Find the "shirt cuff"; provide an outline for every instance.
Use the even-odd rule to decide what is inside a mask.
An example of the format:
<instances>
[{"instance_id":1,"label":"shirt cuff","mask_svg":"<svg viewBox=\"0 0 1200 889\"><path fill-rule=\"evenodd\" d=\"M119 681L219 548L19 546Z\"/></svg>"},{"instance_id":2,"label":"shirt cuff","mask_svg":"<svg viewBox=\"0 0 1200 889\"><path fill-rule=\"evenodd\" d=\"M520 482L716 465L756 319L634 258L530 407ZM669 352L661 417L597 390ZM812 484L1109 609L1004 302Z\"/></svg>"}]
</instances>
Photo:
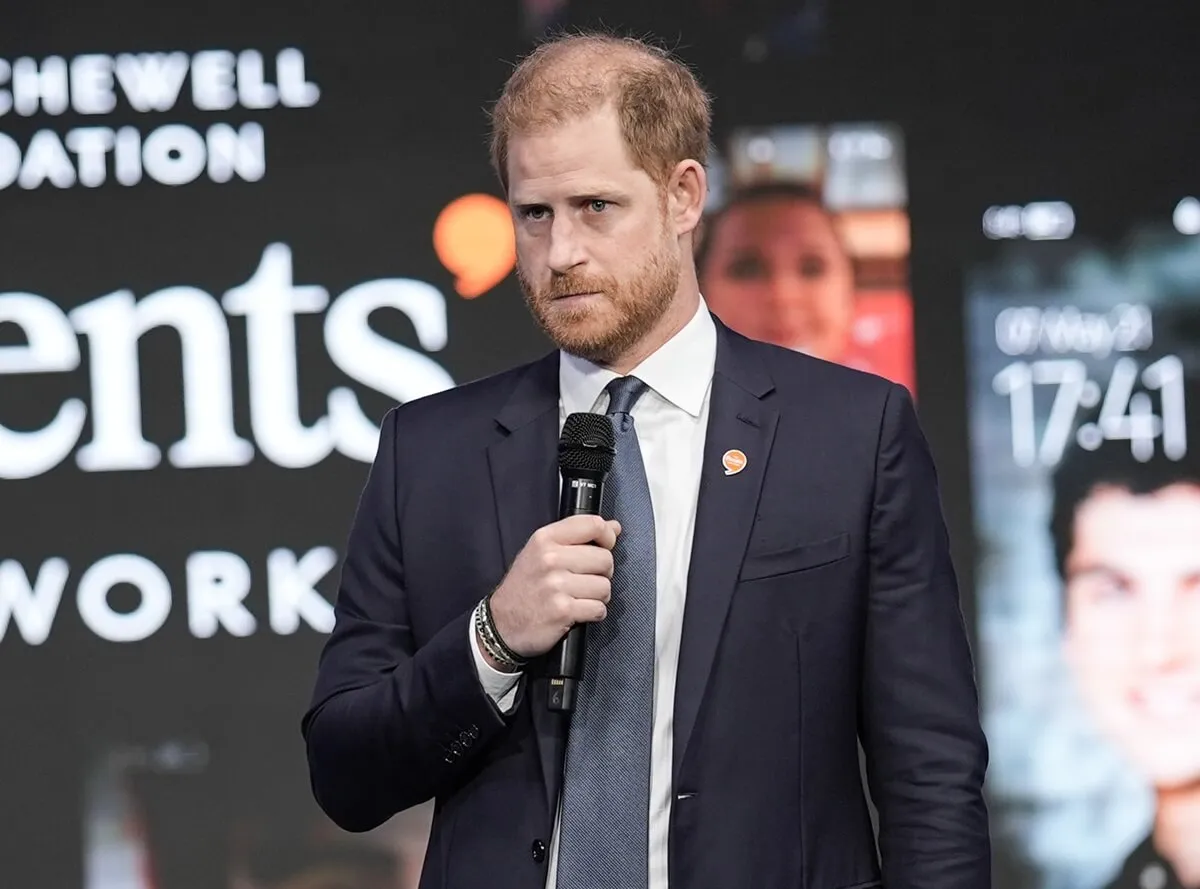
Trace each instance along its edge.
<instances>
[{"instance_id":1,"label":"shirt cuff","mask_svg":"<svg viewBox=\"0 0 1200 889\"><path fill-rule=\"evenodd\" d=\"M483 656L476 637L474 613L468 627L470 648L473 655L480 683L484 691L493 701L502 713L510 712L516 699L517 687L522 674L501 672L492 667Z\"/></svg>"}]
</instances>

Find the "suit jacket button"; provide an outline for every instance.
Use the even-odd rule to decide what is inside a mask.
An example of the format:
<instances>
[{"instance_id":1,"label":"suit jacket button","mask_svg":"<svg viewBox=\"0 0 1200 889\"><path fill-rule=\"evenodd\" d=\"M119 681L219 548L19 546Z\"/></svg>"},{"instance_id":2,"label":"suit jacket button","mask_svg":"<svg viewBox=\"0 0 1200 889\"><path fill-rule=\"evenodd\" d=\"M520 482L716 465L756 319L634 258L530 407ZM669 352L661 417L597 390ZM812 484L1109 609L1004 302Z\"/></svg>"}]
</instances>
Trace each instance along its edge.
<instances>
[{"instance_id":1,"label":"suit jacket button","mask_svg":"<svg viewBox=\"0 0 1200 889\"><path fill-rule=\"evenodd\" d=\"M542 840L537 839L533 841L531 848L531 853L534 861L540 864L544 862L546 858L546 845Z\"/></svg>"}]
</instances>

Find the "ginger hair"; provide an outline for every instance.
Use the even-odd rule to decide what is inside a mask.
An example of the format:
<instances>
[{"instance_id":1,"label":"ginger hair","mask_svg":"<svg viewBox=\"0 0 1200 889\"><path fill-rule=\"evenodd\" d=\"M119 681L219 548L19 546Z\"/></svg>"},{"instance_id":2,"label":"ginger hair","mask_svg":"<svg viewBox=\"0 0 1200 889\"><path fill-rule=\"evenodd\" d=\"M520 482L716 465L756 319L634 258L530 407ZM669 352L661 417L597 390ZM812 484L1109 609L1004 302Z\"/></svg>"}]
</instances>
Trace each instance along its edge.
<instances>
[{"instance_id":1,"label":"ginger hair","mask_svg":"<svg viewBox=\"0 0 1200 889\"><path fill-rule=\"evenodd\" d=\"M578 33L552 37L538 46L517 65L492 109L491 162L506 194L509 187L507 164L509 141L515 133L534 133L611 106L616 113L633 165L647 173L662 189L679 161L692 159L703 165L707 163L711 128L711 98L690 69L668 51L639 39L600 33Z\"/></svg>"}]
</instances>

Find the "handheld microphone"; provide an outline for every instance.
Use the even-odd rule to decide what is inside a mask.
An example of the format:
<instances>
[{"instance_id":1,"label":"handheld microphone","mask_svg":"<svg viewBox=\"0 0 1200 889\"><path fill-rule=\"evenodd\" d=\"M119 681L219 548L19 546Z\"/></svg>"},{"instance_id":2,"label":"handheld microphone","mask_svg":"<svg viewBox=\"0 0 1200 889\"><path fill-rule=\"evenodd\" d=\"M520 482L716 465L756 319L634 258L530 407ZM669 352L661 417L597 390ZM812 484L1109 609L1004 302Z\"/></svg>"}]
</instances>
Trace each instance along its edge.
<instances>
[{"instance_id":1,"label":"handheld microphone","mask_svg":"<svg viewBox=\"0 0 1200 889\"><path fill-rule=\"evenodd\" d=\"M558 459L562 482L559 511L560 519L579 514L600 515L604 482L613 465L615 453L615 435L611 419L605 415L581 412L571 414L566 418L558 446ZM569 712L574 710L578 681L582 671L586 626L576 623L552 651L548 663L549 686L548 707L551 711Z\"/></svg>"}]
</instances>

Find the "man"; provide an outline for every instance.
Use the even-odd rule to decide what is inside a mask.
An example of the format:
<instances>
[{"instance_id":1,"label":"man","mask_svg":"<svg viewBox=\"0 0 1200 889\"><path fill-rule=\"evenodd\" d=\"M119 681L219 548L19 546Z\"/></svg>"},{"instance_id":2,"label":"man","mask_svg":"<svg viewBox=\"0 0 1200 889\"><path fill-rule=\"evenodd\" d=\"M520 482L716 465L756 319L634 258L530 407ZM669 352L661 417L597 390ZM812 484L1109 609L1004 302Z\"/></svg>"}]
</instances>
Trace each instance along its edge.
<instances>
[{"instance_id":1,"label":"man","mask_svg":"<svg viewBox=\"0 0 1200 889\"><path fill-rule=\"evenodd\" d=\"M1200 545L1200 460L1196 448L1200 427L1193 419L1200 392L1193 384L1189 392L1188 450L1181 460L1166 458L1160 446L1148 462L1135 460L1128 440L1105 440L1095 450L1073 449L1056 474L1053 528L1058 560L1065 586L1065 653L1081 694L1101 733L1117 747L1154 789L1157 806L1152 832L1129 856L1111 889L1200 889Z\"/></svg>"},{"instance_id":2,"label":"man","mask_svg":"<svg viewBox=\"0 0 1200 889\"><path fill-rule=\"evenodd\" d=\"M514 217L520 279L532 313L559 348L538 362L396 408L384 420L380 445L350 536L337 610L304 726L315 799L346 830L370 830L400 810L436 799L422 887L754 889L987 889L990 851L982 787L986 758L970 658L930 457L905 390L887 381L736 335L710 316L697 288L692 239L705 203L710 104L691 72L655 47L604 36L578 35L543 44L515 70L494 110L493 158ZM556 518L559 484L555 446L565 417L587 410L612 416L618 454L605 489L607 517ZM540 659L577 622L589 633L578 705L569 720L547 708L548 680ZM879 853L861 785L856 737L862 740L880 820Z\"/></svg>"}]
</instances>

